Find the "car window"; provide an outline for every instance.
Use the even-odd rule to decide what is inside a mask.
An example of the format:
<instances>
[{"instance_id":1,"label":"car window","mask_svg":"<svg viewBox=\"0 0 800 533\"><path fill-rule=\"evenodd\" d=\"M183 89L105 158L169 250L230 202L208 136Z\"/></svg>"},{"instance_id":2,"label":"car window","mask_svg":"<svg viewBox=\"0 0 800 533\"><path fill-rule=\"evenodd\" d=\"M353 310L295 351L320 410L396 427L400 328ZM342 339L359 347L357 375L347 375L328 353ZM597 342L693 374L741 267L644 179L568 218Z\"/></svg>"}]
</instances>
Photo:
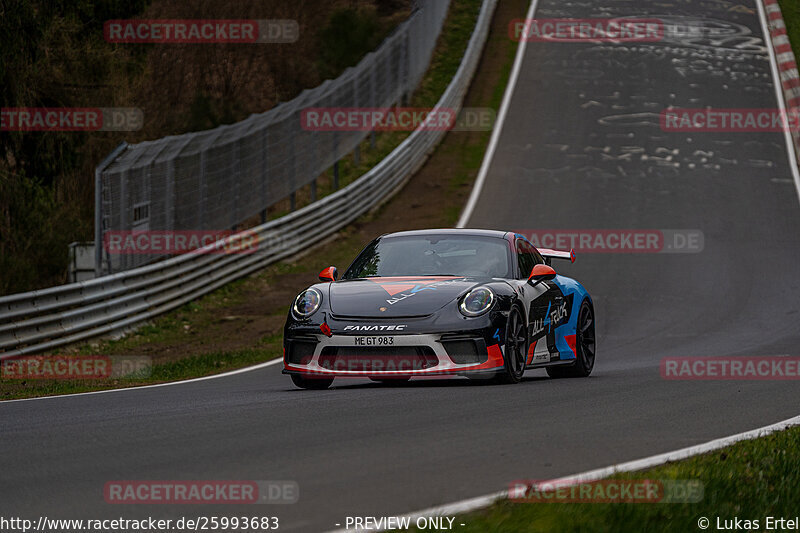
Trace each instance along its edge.
<instances>
[{"instance_id":1,"label":"car window","mask_svg":"<svg viewBox=\"0 0 800 533\"><path fill-rule=\"evenodd\" d=\"M519 279L527 279L536 263L531 253L530 246L523 239L516 239L516 248L519 271Z\"/></svg>"},{"instance_id":2,"label":"car window","mask_svg":"<svg viewBox=\"0 0 800 533\"><path fill-rule=\"evenodd\" d=\"M516 242L519 270L519 279L527 279L533 268L536 264L543 264L544 260L535 248L527 241L520 238Z\"/></svg>"},{"instance_id":3,"label":"car window","mask_svg":"<svg viewBox=\"0 0 800 533\"><path fill-rule=\"evenodd\" d=\"M503 238L463 235L443 235L433 234L382 238L372 242L356 259L342 278L351 279L367 277L445 275L506 278L510 277L510 256L508 242Z\"/></svg>"}]
</instances>

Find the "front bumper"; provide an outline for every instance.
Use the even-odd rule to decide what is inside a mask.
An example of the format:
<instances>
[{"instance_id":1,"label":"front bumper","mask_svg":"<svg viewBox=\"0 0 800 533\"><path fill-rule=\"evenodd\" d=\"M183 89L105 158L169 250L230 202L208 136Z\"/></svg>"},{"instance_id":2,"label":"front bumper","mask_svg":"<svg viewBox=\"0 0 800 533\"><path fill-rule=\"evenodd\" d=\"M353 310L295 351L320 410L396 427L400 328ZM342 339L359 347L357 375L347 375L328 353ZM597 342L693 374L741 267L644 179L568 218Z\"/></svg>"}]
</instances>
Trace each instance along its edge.
<instances>
[{"instance_id":1,"label":"front bumper","mask_svg":"<svg viewBox=\"0 0 800 533\"><path fill-rule=\"evenodd\" d=\"M373 339L391 339L391 345L377 343L371 346L358 345L358 340L364 336L335 334L330 337L320 334L307 334L286 339L283 373L334 377L419 376L493 374L504 367L502 350L495 338L488 341L482 337L445 334L422 334L380 335L368 336ZM474 354L471 347L469 356L474 362L461 362L465 358L453 352L458 343L475 342Z\"/></svg>"}]
</instances>

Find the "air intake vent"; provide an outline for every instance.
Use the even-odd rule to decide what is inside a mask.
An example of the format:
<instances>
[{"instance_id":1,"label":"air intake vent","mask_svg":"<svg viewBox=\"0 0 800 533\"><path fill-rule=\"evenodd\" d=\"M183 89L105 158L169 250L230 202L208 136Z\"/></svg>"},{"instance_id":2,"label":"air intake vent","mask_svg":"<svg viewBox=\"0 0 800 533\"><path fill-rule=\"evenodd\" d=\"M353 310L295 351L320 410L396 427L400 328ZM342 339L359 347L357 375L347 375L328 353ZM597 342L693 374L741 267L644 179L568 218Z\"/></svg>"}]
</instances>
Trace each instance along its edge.
<instances>
[{"instance_id":1,"label":"air intake vent","mask_svg":"<svg viewBox=\"0 0 800 533\"><path fill-rule=\"evenodd\" d=\"M475 364L487 361L488 357L485 342L481 339L460 338L456 339L443 339L442 343L450 359L456 364Z\"/></svg>"},{"instance_id":2,"label":"air intake vent","mask_svg":"<svg viewBox=\"0 0 800 533\"><path fill-rule=\"evenodd\" d=\"M316 347L317 343L316 341L308 340L291 340L287 349L287 361L291 364L295 364L306 365L310 363Z\"/></svg>"}]
</instances>

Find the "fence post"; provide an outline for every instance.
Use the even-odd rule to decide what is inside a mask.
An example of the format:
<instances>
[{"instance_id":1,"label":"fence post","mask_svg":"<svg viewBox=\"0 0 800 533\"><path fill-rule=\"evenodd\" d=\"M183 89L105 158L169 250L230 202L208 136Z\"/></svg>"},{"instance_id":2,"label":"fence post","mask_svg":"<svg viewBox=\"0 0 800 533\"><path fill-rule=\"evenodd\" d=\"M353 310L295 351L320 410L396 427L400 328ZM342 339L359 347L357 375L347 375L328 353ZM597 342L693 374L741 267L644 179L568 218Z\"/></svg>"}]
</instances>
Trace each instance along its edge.
<instances>
[{"instance_id":1,"label":"fence post","mask_svg":"<svg viewBox=\"0 0 800 533\"><path fill-rule=\"evenodd\" d=\"M94 252L95 270L95 277L100 277L102 274L102 255L104 246L103 239L104 241L102 224L103 220L102 211L102 199L103 195L102 182L102 171L100 166L95 169L95 213L94 222L95 248Z\"/></svg>"},{"instance_id":2,"label":"fence post","mask_svg":"<svg viewBox=\"0 0 800 533\"><path fill-rule=\"evenodd\" d=\"M104 246L103 209L104 194L102 179L102 174L107 167L127 148L128 144L123 141L95 168L95 225L94 229L95 241L95 276L98 277L102 275L103 271L102 263Z\"/></svg>"},{"instance_id":3,"label":"fence post","mask_svg":"<svg viewBox=\"0 0 800 533\"><path fill-rule=\"evenodd\" d=\"M121 229L128 231L132 229L128 221L128 184L130 169L126 168L121 174L120 185L120 214L119 225ZM119 268L124 271L128 265L128 254L120 254L119 259ZM111 261L109 264L113 264Z\"/></svg>"}]
</instances>

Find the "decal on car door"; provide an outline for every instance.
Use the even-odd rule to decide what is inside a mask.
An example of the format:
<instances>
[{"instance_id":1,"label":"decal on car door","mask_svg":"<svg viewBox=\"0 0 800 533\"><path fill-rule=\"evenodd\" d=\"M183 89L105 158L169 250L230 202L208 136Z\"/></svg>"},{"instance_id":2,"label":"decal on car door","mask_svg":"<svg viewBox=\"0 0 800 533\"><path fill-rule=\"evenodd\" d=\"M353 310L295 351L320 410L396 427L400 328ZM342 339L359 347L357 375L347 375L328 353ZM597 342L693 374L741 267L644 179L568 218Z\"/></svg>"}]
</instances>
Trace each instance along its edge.
<instances>
[{"instance_id":1,"label":"decal on car door","mask_svg":"<svg viewBox=\"0 0 800 533\"><path fill-rule=\"evenodd\" d=\"M529 364L541 363L560 359L559 352L556 343L556 329L560 326L569 322L572 306L573 294L565 296L559 287L551 281L545 281L547 290L531 302L529 313L529 337L531 345L529 349Z\"/></svg>"}]
</instances>

